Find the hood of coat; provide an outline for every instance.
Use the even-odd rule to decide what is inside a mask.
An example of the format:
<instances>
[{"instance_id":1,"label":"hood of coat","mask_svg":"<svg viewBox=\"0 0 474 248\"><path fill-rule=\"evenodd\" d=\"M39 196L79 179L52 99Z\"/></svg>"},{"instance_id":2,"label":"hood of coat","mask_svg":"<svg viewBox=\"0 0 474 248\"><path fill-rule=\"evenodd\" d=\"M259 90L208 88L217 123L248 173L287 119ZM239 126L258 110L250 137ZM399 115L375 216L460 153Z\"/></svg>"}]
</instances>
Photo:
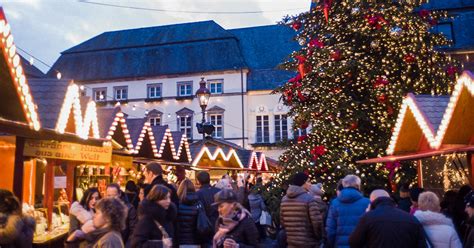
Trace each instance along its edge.
<instances>
[{"instance_id":1,"label":"hood of coat","mask_svg":"<svg viewBox=\"0 0 474 248\"><path fill-rule=\"evenodd\" d=\"M344 188L340 193L339 197L338 195L338 200L343 203L352 203L357 201L362 198L363 198L362 194L357 189L353 188Z\"/></svg>"},{"instance_id":2,"label":"hood of coat","mask_svg":"<svg viewBox=\"0 0 474 248\"><path fill-rule=\"evenodd\" d=\"M199 199L198 195L194 192L188 192L186 195L185 199L181 202L184 204L189 205L193 205L197 203Z\"/></svg>"},{"instance_id":3,"label":"hood of coat","mask_svg":"<svg viewBox=\"0 0 474 248\"><path fill-rule=\"evenodd\" d=\"M13 215L6 215L0 212L0 240L10 242L16 239L21 236L22 232L29 231L33 232L35 228L35 220L31 217L27 216Z\"/></svg>"},{"instance_id":4,"label":"hood of coat","mask_svg":"<svg viewBox=\"0 0 474 248\"><path fill-rule=\"evenodd\" d=\"M145 199L140 203L139 212L139 216L147 216L151 217L161 223L163 221L174 220L176 216L177 212L176 206L172 203L170 205L168 209L165 209L160 205L155 202Z\"/></svg>"},{"instance_id":5,"label":"hood of coat","mask_svg":"<svg viewBox=\"0 0 474 248\"><path fill-rule=\"evenodd\" d=\"M308 193L304 188L299 186L293 185L289 185L288 189L287 190L287 194L286 194L288 198L294 198L298 197L298 196L303 194Z\"/></svg>"},{"instance_id":6,"label":"hood of coat","mask_svg":"<svg viewBox=\"0 0 474 248\"><path fill-rule=\"evenodd\" d=\"M454 226L452 220L443 215L443 214L430 211L425 211L417 210L414 215L419 221L422 225L445 225L453 227Z\"/></svg>"}]
</instances>

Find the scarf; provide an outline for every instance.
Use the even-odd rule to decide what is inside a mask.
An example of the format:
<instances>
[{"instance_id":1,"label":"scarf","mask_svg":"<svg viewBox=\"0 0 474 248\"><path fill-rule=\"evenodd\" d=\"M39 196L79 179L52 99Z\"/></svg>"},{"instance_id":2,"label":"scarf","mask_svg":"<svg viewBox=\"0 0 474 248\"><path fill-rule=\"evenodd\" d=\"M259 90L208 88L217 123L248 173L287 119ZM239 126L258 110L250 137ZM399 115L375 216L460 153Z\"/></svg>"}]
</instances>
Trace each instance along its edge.
<instances>
[{"instance_id":1,"label":"scarf","mask_svg":"<svg viewBox=\"0 0 474 248\"><path fill-rule=\"evenodd\" d=\"M218 248L216 247L222 246L225 240L225 236L230 232L245 218L250 215L248 211L242 208L239 208L235 210L229 216L225 217L219 217L218 222L218 229L216 233L213 238L213 248Z\"/></svg>"}]
</instances>

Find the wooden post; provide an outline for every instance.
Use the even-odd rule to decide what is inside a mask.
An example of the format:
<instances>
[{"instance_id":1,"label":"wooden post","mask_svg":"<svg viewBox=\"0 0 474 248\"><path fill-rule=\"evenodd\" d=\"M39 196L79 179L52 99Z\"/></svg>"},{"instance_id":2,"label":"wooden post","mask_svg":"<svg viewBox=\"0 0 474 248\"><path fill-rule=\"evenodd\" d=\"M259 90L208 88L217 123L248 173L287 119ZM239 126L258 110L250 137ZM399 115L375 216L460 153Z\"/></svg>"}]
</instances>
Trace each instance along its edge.
<instances>
[{"instance_id":1,"label":"wooden post","mask_svg":"<svg viewBox=\"0 0 474 248\"><path fill-rule=\"evenodd\" d=\"M66 190L69 203L72 204L73 200L74 188L75 170L76 164L75 162L67 162L66 181Z\"/></svg>"},{"instance_id":2,"label":"wooden post","mask_svg":"<svg viewBox=\"0 0 474 248\"><path fill-rule=\"evenodd\" d=\"M473 157L472 153L467 153L467 160L469 164L470 162L470 169L471 167L469 178L469 180L471 187L474 185L474 155Z\"/></svg>"},{"instance_id":3,"label":"wooden post","mask_svg":"<svg viewBox=\"0 0 474 248\"><path fill-rule=\"evenodd\" d=\"M417 166L418 176L418 187L423 188L423 175L422 162L421 160L417 160L416 162Z\"/></svg>"},{"instance_id":4,"label":"wooden post","mask_svg":"<svg viewBox=\"0 0 474 248\"><path fill-rule=\"evenodd\" d=\"M18 137L17 135L16 139L15 158L14 166L13 185L13 192L20 201L20 205L22 203L23 195L23 186L24 164L24 160L23 153L25 141L26 140L22 137Z\"/></svg>"},{"instance_id":5,"label":"wooden post","mask_svg":"<svg viewBox=\"0 0 474 248\"><path fill-rule=\"evenodd\" d=\"M45 183L44 181L45 186L44 205L46 206L47 210L47 218L48 230L52 231L51 230L53 206L54 198L54 167L56 164L56 160L50 159L47 164L46 166L45 179Z\"/></svg>"}]
</instances>

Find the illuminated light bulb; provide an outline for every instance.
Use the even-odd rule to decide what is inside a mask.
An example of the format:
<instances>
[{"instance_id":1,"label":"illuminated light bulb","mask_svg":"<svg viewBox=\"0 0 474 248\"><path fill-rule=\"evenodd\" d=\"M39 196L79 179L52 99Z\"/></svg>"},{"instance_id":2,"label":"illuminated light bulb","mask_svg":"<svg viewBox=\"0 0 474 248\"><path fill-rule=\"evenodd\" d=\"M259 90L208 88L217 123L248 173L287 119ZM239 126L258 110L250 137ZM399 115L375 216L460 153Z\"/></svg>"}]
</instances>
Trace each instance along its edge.
<instances>
[{"instance_id":1,"label":"illuminated light bulb","mask_svg":"<svg viewBox=\"0 0 474 248\"><path fill-rule=\"evenodd\" d=\"M171 116L170 112L169 114L168 112L167 117L170 118Z\"/></svg>"},{"instance_id":2,"label":"illuminated light bulb","mask_svg":"<svg viewBox=\"0 0 474 248\"><path fill-rule=\"evenodd\" d=\"M0 20L0 33L3 33L5 28L5 23L6 25L5 20Z\"/></svg>"},{"instance_id":3,"label":"illuminated light bulb","mask_svg":"<svg viewBox=\"0 0 474 248\"><path fill-rule=\"evenodd\" d=\"M59 72L57 72L56 76L59 81L62 77L62 74ZM102 95L101 94L101 96L102 96ZM102 99L102 98L101 97L101 99Z\"/></svg>"},{"instance_id":4,"label":"illuminated light bulb","mask_svg":"<svg viewBox=\"0 0 474 248\"><path fill-rule=\"evenodd\" d=\"M85 88L84 85L80 85L79 88L81 91L84 91Z\"/></svg>"},{"instance_id":5,"label":"illuminated light bulb","mask_svg":"<svg viewBox=\"0 0 474 248\"><path fill-rule=\"evenodd\" d=\"M6 45L7 49L10 48L13 44L13 36L11 35L9 35L6 40Z\"/></svg>"},{"instance_id":6,"label":"illuminated light bulb","mask_svg":"<svg viewBox=\"0 0 474 248\"><path fill-rule=\"evenodd\" d=\"M17 54L13 57L12 62L13 60L12 64L13 62L13 67L18 67L18 66L20 62L20 56L19 58L18 54Z\"/></svg>"},{"instance_id":7,"label":"illuminated light bulb","mask_svg":"<svg viewBox=\"0 0 474 248\"><path fill-rule=\"evenodd\" d=\"M6 37L10 34L11 28L10 24L6 24L3 29L3 36Z\"/></svg>"},{"instance_id":8,"label":"illuminated light bulb","mask_svg":"<svg viewBox=\"0 0 474 248\"><path fill-rule=\"evenodd\" d=\"M9 50L8 52L10 57L13 57L16 53L16 46L14 45L12 45Z\"/></svg>"},{"instance_id":9,"label":"illuminated light bulb","mask_svg":"<svg viewBox=\"0 0 474 248\"><path fill-rule=\"evenodd\" d=\"M132 110L135 111L136 110L136 106L134 105L133 104Z\"/></svg>"},{"instance_id":10,"label":"illuminated light bulb","mask_svg":"<svg viewBox=\"0 0 474 248\"><path fill-rule=\"evenodd\" d=\"M34 58L32 57L30 57L29 62L30 65L33 65L34 63Z\"/></svg>"},{"instance_id":11,"label":"illuminated light bulb","mask_svg":"<svg viewBox=\"0 0 474 248\"><path fill-rule=\"evenodd\" d=\"M16 67L16 77L19 77L17 78L21 77L22 74L23 76L23 67L20 65Z\"/></svg>"}]
</instances>

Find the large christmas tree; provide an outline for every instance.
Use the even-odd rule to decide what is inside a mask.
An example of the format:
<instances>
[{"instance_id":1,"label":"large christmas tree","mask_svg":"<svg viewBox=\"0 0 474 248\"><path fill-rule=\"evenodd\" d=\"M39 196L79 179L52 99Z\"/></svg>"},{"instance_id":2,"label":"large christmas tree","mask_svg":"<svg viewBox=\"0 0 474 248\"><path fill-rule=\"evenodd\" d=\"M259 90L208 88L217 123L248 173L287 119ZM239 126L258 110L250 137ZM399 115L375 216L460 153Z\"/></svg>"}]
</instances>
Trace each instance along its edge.
<instances>
[{"instance_id":1,"label":"large christmas tree","mask_svg":"<svg viewBox=\"0 0 474 248\"><path fill-rule=\"evenodd\" d=\"M293 17L286 17L281 24L288 25L298 32L295 38L301 45L301 49L291 54L291 60L283 65L284 69L297 71L297 75L276 91L282 94L282 100L290 109L289 114L294 120L294 128L309 129L308 134L297 137L295 143L279 158L285 169L276 177L274 185L267 194L267 201L277 206L291 175L300 171L305 171L317 182L321 182L328 188L334 189L339 179L349 173L359 174L366 185L387 186L387 177L398 165L355 165L357 160L385 155L385 150L388 144L399 106L405 94L411 92L422 94L447 94L458 72L458 64L438 49L444 46L449 46L449 42L443 35L431 32L431 28L439 21L448 18L446 12L430 11L420 8L413 1L380 0L367 1L347 0L325 0L319 2L312 10Z\"/></svg>"}]
</instances>

